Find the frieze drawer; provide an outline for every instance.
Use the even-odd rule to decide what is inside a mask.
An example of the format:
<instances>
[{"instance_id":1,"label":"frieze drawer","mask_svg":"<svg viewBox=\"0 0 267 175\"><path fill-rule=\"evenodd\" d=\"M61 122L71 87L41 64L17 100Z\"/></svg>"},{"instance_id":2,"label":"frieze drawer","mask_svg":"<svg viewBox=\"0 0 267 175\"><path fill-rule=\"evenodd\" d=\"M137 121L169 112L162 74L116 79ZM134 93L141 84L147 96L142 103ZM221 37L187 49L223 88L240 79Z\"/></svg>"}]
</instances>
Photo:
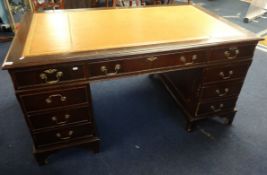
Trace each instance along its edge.
<instances>
[{"instance_id":1,"label":"frieze drawer","mask_svg":"<svg viewBox=\"0 0 267 175\"><path fill-rule=\"evenodd\" d=\"M93 126L92 128L91 124L84 124L86 125L81 125L73 127L61 128L46 132L41 132L37 134L33 134L33 136L35 143L37 147L49 145L58 143L67 142L73 141L80 138L91 137L93 136Z\"/></svg>"},{"instance_id":2,"label":"frieze drawer","mask_svg":"<svg viewBox=\"0 0 267 175\"><path fill-rule=\"evenodd\" d=\"M20 70L12 71L11 70L11 74L15 83L16 88L18 89L36 85L50 85L80 79L85 79L84 70L84 66L82 65L76 64L78 65L73 64L73 65L52 66L40 69L29 68Z\"/></svg>"},{"instance_id":3,"label":"frieze drawer","mask_svg":"<svg viewBox=\"0 0 267 175\"><path fill-rule=\"evenodd\" d=\"M197 109L195 113L195 116L203 115L208 114L210 115L215 114L222 112L233 111L235 107L236 103L236 98L233 98L224 100L209 102L199 103Z\"/></svg>"},{"instance_id":4,"label":"frieze drawer","mask_svg":"<svg viewBox=\"0 0 267 175\"><path fill-rule=\"evenodd\" d=\"M250 45L238 46L232 45L228 47L217 48L219 49L214 49L211 51L211 55L209 59L209 61L215 61L232 60L236 60L248 58L252 58L253 57L254 49L255 46L254 45Z\"/></svg>"},{"instance_id":5,"label":"frieze drawer","mask_svg":"<svg viewBox=\"0 0 267 175\"><path fill-rule=\"evenodd\" d=\"M71 105L84 103L88 102L88 97L87 86L77 88L69 89L63 89L42 93L37 93L29 94L19 95L19 97L25 110L28 112L43 110L56 108L57 107L61 107Z\"/></svg>"},{"instance_id":6,"label":"frieze drawer","mask_svg":"<svg viewBox=\"0 0 267 175\"><path fill-rule=\"evenodd\" d=\"M145 56L141 58L136 58L119 60L111 61L106 61L94 63L90 63L88 69L89 74L89 78L106 77L115 76L119 76L120 74L131 73L135 72L142 71L148 72L157 69L164 69L168 67L183 66L190 66L202 63L204 62L207 55L206 52L202 51L194 51L190 52L182 52L156 56Z\"/></svg>"},{"instance_id":7,"label":"frieze drawer","mask_svg":"<svg viewBox=\"0 0 267 175\"><path fill-rule=\"evenodd\" d=\"M238 95L240 92L243 82L241 81L233 81L235 82L219 83L209 86L203 87L201 90L201 96L200 94L201 99L219 98L223 98L233 96L238 96Z\"/></svg>"},{"instance_id":8,"label":"frieze drawer","mask_svg":"<svg viewBox=\"0 0 267 175\"><path fill-rule=\"evenodd\" d=\"M230 80L237 79L243 79L245 76L251 63L251 61L245 61L247 62L236 64L230 64L222 66L216 67L207 68L204 70L204 74L203 79L204 83L210 83L218 81Z\"/></svg>"},{"instance_id":9,"label":"frieze drawer","mask_svg":"<svg viewBox=\"0 0 267 175\"><path fill-rule=\"evenodd\" d=\"M28 119L29 121L30 126L32 130L37 130L41 129L54 127L63 126L70 124L72 124L84 122L91 122L91 114L88 106L84 106L86 107L77 107L72 109L68 109L51 112L44 113L40 114L33 115L29 115Z\"/></svg>"}]
</instances>

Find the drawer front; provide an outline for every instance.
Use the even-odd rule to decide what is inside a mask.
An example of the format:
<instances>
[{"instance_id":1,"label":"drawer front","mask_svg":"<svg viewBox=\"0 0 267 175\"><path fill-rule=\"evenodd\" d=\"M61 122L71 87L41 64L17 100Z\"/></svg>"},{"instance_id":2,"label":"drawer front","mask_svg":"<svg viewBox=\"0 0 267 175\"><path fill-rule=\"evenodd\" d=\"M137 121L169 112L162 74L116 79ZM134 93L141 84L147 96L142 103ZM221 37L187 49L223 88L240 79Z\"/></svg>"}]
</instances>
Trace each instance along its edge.
<instances>
[{"instance_id":1,"label":"drawer front","mask_svg":"<svg viewBox=\"0 0 267 175\"><path fill-rule=\"evenodd\" d=\"M235 107L236 102L236 98L232 99L231 99L216 101L212 102L202 103L198 104L197 110L196 111L195 116L206 114L210 114L210 115L222 112L228 111L232 111Z\"/></svg>"},{"instance_id":2,"label":"drawer front","mask_svg":"<svg viewBox=\"0 0 267 175\"><path fill-rule=\"evenodd\" d=\"M52 109L57 107L61 107L71 105L84 103L88 101L88 96L87 87L86 86L82 87L73 89L65 89L52 91L44 93L33 94L19 95L19 97L24 108L27 112L36 111L47 109Z\"/></svg>"},{"instance_id":3,"label":"drawer front","mask_svg":"<svg viewBox=\"0 0 267 175\"><path fill-rule=\"evenodd\" d=\"M233 96L238 96L242 87L242 85L243 83L239 81L235 82L225 83L221 83L210 86L203 87L201 90L201 99L217 98L221 98Z\"/></svg>"},{"instance_id":4,"label":"drawer front","mask_svg":"<svg viewBox=\"0 0 267 175\"><path fill-rule=\"evenodd\" d=\"M216 67L206 68L204 71L204 77L203 79L204 83L214 82L219 81L226 80L230 80L242 78L242 80L245 76L251 63L251 61L246 61L248 62L238 64L234 64L222 66Z\"/></svg>"},{"instance_id":5,"label":"drawer front","mask_svg":"<svg viewBox=\"0 0 267 175\"><path fill-rule=\"evenodd\" d=\"M89 74L89 78L96 77L104 77L117 76L121 74L129 72L133 72L150 69L151 65L151 63L147 60L145 58L141 58L139 59L135 59L108 61L95 63L89 64L88 69Z\"/></svg>"},{"instance_id":6,"label":"drawer front","mask_svg":"<svg viewBox=\"0 0 267 175\"><path fill-rule=\"evenodd\" d=\"M74 80L81 79L85 78L83 65L66 65L64 66L52 66L48 68L38 69L25 69L13 72L12 73L13 78L15 82L16 87L19 88L36 85L49 85Z\"/></svg>"},{"instance_id":7,"label":"drawer front","mask_svg":"<svg viewBox=\"0 0 267 175\"><path fill-rule=\"evenodd\" d=\"M33 130L41 129L51 127L61 126L69 124L72 124L80 122L91 122L91 115L88 106L86 107L82 107L71 109L62 110L58 111L45 113L36 115L30 115L29 118L29 123L31 127L32 131Z\"/></svg>"},{"instance_id":8,"label":"drawer front","mask_svg":"<svg viewBox=\"0 0 267 175\"><path fill-rule=\"evenodd\" d=\"M89 71L89 78L98 77L119 76L120 74L136 72L140 71L144 71L148 72L152 70L157 69L169 67L182 66L189 66L197 64L204 62L207 55L205 51L193 51L191 52L184 52L172 54L155 56L147 56L143 58L117 60L113 61L109 61L94 63L89 64L88 73Z\"/></svg>"},{"instance_id":9,"label":"drawer front","mask_svg":"<svg viewBox=\"0 0 267 175\"><path fill-rule=\"evenodd\" d=\"M152 68L173 67L171 66L190 66L205 62L205 60L207 57L207 55L205 51L192 51L190 52L182 52L174 54L167 55L163 55L152 61Z\"/></svg>"},{"instance_id":10,"label":"drawer front","mask_svg":"<svg viewBox=\"0 0 267 175\"><path fill-rule=\"evenodd\" d=\"M254 45L247 45L245 46L232 46L215 49L214 48L211 52L211 55L209 59L209 61L213 61L232 60L237 60L247 58L252 58L253 56L254 51L255 47Z\"/></svg>"},{"instance_id":11,"label":"drawer front","mask_svg":"<svg viewBox=\"0 0 267 175\"><path fill-rule=\"evenodd\" d=\"M87 125L83 125L72 127L56 129L51 131L34 134L33 135L34 140L37 147L42 146L59 143L73 141L73 140L85 137L89 137L93 136L93 127L89 124L85 124Z\"/></svg>"}]
</instances>

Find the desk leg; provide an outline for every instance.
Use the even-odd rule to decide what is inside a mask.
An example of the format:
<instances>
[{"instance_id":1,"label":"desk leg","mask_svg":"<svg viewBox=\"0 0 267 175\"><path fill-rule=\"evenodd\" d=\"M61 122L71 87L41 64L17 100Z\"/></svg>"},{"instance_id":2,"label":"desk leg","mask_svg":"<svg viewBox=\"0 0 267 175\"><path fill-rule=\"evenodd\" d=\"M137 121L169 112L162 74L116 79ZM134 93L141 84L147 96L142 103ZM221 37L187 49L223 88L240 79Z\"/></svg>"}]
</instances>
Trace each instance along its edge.
<instances>
[{"instance_id":1,"label":"desk leg","mask_svg":"<svg viewBox=\"0 0 267 175\"><path fill-rule=\"evenodd\" d=\"M88 140L85 141L81 141L80 143L75 143L71 145L61 145L57 147L50 148L38 149L34 147L33 150L33 154L35 158L39 165L44 165L48 164L48 159L50 155L55 153L58 151L71 147L76 147L81 148L92 151L94 153L98 153L100 148L100 139L96 138Z\"/></svg>"},{"instance_id":2,"label":"desk leg","mask_svg":"<svg viewBox=\"0 0 267 175\"><path fill-rule=\"evenodd\" d=\"M48 159L49 155L53 154L55 152L53 151L47 151L49 150L45 151L41 151L36 148L35 147L34 145L33 150L33 154L37 162L40 166L48 164Z\"/></svg>"},{"instance_id":3,"label":"desk leg","mask_svg":"<svg viewBox=\"0 0 267 175\"><path fill-rule=\"evenodd\" d=\"M48 164L48 158L49 154L47 153L33 153L35 158L37 162L40 166Z\"/></svg>"},{"instance_id":4,"label":"desk leg","mask_svg":"<svg viewBox=\"0 0 267 175\"><path fill-rule=\"evenodd\" d=\"M224 118L224 123L228 125L231 125L234 119L235 115L237 111L236 110L227 114L221 115L220 117Z\"/></svg>"},{"instance_id":5,"label":"desk leg","mask_svg":"<svg viewBox=\"0 0 267 175\"><path fill-rule=\"evenodd\" d=\"M192 132L194 127L194 122L187 121L186 126L186 131L188 132Z\"/></svg>"}]
</instances>

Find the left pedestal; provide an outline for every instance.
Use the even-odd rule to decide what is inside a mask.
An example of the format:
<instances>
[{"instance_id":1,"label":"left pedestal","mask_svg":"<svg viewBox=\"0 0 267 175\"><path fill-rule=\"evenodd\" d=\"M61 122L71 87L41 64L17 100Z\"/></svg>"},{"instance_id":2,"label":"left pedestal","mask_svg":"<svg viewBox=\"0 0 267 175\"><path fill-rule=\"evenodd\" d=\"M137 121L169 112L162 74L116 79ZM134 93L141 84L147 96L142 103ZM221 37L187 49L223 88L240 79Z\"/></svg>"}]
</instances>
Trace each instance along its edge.
<instances>
[{"instance_id":1,"label":"left pedestal","mask_svg":"<svg viewBox=\"0 0 267 175\"><path fill-rule=\"evenodd\" d=\"M23 75L17 72L13 73L11 72L15 87L17 97L19 101L34 142L34 147L33 154L40 165L46 164L48 156L53 153L60 150L71 147L80 147L92 150L95 153L99 151L99 144L100 140L97 136L95 123L92 112L92 108L90 86L88 83L57 83L50 80L51 85L41 86L24 86L21 89L19 86L24 83L25 84L28 80L26 79L21 83L18 75ZM54 74L59 78L61 74L59 70L54 70L58 72L46 71L43 75L42 72L39 77L43 78L47 83L49 79L53 78Z\"/></svg>"}]
</instances>

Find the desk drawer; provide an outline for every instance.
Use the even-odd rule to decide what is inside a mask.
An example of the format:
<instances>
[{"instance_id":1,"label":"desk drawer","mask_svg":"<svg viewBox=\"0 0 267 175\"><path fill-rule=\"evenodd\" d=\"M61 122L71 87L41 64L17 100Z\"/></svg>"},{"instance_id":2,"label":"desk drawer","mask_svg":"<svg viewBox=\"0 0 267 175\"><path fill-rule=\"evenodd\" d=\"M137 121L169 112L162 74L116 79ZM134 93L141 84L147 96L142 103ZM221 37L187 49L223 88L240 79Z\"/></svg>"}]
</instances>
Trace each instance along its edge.
<instances>
[{"instance_id":1,"label":"desk drawer","mask_svg":"<svg viewBox=\"0 0 267 175\"><path fill-rule=\"evenodd\" d=\"M174 54L167 55L163 55L152 61L152 68L170 67L175 66L190 66L205 62L207 55L205 51L193 51L191 52L182 52Z\"/></svg>"},{"instance_id":2,"label":"desk drawer","mask_svg":"<svg viewBox=\"0 0 267 175\"><path fill-rule=\"evenodd\" d=\"M243 82L237 81L235 82L221 83L210 86L203 87L201 90L201 99L219 98L223 98L231 96L238 96L242 87Z\"/></svg>"},{"instance_id":3,"label":"desk drawer","mask_svg":"<svg viewBox=\"0 0 267 175\"><path fill-rule=\"evenodd\" d=\"M236 98L232 98L234 99L230 99L217 101L203 103L199 103L196 111L195 116L206 114L214 114L226 111L231 111L235 108L236 102Z\"/></svg>"},{"instance_id":4,"label":"desk drawer","mask_svg":"<svg viewBox=\"0 0 267 175\"><path fill-rule=\"evenodd\" d=\"M37 147L42 146L59 143L73 141L73 140L85 137L92 137L93 135L93 127L89 124L84 124L86 125L81 125L73 127L61 128L46 132L41 132L37 134L33 134L33 136L35 143Z\"/></svg>"},{"instance_id":5,"label":"desk drawer","mask_svg":"<svg viewBox=\"0 0 267 175\"><path fill-rule=\"evenodd\" d=\"M13 78L15 82L16 88L23 88L28 86L39 85L46 85L57 84L63 82L85 78L84 71L84 66L82 65L77 65L73 65L52 66L50 67L39 69L25 69L12 72L11 73Z\"/></svg>"},{"instance_id":6,"label":"desk drawer","mask_svg":"<svg viewBox=\"0 0 267 175\"><path fill-rule=\"evenodd\" d=\"M92 77L111 76L116 76L124 73L128 73L142 71L149 71L150 70L176 66L190 66L196 64L203 63L207 55L205 51L193 51L191 52L184 52L155 56L147 56L143 58L124 59L112 61L107 61L89 64L89 75L92 79Z\"/></svg>"},{"instance_id":7,"label":"desk drawer","mask_svg":"<svg viewBox=\"0 0 267 175\"><path fill-rule=\"evenodd\" d=\"M214 82L219 81L226 80L239 79L243 79L245 76L251 63L251 61L245 61L247 62L236 64L232 64L216 67L206 68L204 71L204 77L203 79L204 83Z\"/></svg>"},{"instance_id":8,"label":"desk drawer","mask_svg":"<svg viewBox=\"0 0 267 175\"><path fill-rule=\"evenodd\" d=\"M79 107L71 109L62 110L58 111L45 113L36 115L30 115L29 118L29 123L32 130L42 129L44 128L61 126L69 124L72 124L80 122L90 122L91 120L91 114L90 114L88 106L84 107Z\"/></svg>"},{"instance_id":9,"label":"desk drawer","mask_svg":"<svg viewBox=\"0 0 267 175\"><path fill-rule=\"evenodd\" d=\"M253 56L255 45L236 46L234 46L233 44L232 46L215 49L214 48L211 52L211 55L209 59L209 61L214 61L231 60L237 60L247 58L252 58Z\"/></svg>"},{"instance_id":10,"label":"desk drawer","mask_svg":"<svg viewBox=\"0 0 267 175\"><path fill-rule=\"evenodd\" d=\"M88 102L88 91L87 86L83 86L85 87L81 87L73 89L63 89L42 93L27 94L23 95L19 95L19 97L24 108L27 112L36 111L47 109L52 109L57 107L61 107L70 105L79 104L83 103Z\"/></svg>"}]
</instances>

